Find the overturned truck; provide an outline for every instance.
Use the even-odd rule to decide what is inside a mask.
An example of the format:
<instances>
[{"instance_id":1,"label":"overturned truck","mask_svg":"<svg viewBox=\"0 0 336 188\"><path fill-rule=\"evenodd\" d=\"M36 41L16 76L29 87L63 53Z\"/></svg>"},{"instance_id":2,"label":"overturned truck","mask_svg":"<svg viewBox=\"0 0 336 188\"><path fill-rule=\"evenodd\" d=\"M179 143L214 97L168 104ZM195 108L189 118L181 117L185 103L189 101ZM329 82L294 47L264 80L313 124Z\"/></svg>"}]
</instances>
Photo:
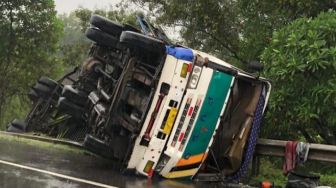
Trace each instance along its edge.
<instances>
[{"instance_id":1,"label":"overturned truck","mask_svg":"<svg viewBox=\"0 0 336 188\"><path fill-rule=\"evenodd\" d=\"M42 76L27 94L32 102L32 108L24 121L13 120L6 129L11 132L31 132L81 142L88 150L116 161L122 171L131 171L150 177L157 173L166 178L232 179L237 180L244 174L252 156L260 128L261 121L269 96L271 87L270 82L263 78L246 72L208 54L182 46L172 44L160 28L155 27L141 17L136 17L141 29L125 24L118 24L98 15L92 15L90 22L92 26L86 30L86 36L93 41L88 58L80 68L76 68L57 81Z\"/></svg>"}]
</instances>

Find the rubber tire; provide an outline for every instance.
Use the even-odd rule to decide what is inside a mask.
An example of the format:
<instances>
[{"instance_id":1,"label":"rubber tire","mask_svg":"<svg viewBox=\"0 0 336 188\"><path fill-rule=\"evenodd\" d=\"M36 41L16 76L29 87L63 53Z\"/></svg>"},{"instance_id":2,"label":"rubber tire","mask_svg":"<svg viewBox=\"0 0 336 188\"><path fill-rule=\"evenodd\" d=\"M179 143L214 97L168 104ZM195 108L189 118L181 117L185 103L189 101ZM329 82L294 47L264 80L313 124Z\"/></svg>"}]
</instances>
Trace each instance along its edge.
<instances>
[{"instance_id":1,"label":"rubber tire","mask_svg":"<svg viewBox=\"0 0 336 188\"><path fill-rule=\"evenodd\" d=\"M28 95L28 97L31 101L36 102L38 100L39 96L37 93L34 89L30 89L30 90L27 95Z\"/></svg>"},{"instance_id":2,"label":"rubber tire","mask_svg":"<svg viewBox=\"0 0 336 188\"><path fill-rule=\"evenodd\" d=\"M14 126L10 124L9 123L7 130L6 129L7 132L18 133L24 133L26 132L22 130L17 128Z\"/></svg>"},{"instance_id":3,"label":"rubber tire","mask_svg":"<svg viewBox=\"0 0 336 188\"><path fill-rule=\"evenodd\" d=\"M55 88L59 85L58 82L55 81L47 77L43 76L39 78L38 82L47 86L50 88Z\"/></svg>"},{"instance_id":4,"label":"rubber tire","mask_svg":"<svg viewBox=\"0 0 336 188\"><path fill-rule=\"evenodd\" d=\"M14 119L9 125L7 129L8 132L22 133L26 132L27 124L26 122L16 119Z\"/></svg>"},{"instance_id":5,"label":"rubber tire","mask_svg":"<svg viewBox=\"0 0 336 188\"><path fill-rule=\"evenodd\" d=\"M84 145L85 149L86 148L90 151L97 154L102 156L108 158L112 159L114 157L114 153L113 149L109 147L106 143L95 137L91 135L87 134L84 140L83 146Z\"/></svg>"},{"instance_id":6,"label":"rubber tire","mask_svg":"<svg viewBox=\"0 0 336 188\"><path fill-rule=\"evenodd\" d=\"M91 27L86 30L85 34L87 38L95 42L99 45L110 47L116 47L119 42L118 38L114 37L113 36L108 34L97 28L96 28Z\"/></svg>"},{"instance_id":7,"label":"rubber tire","mask_svg":"<svg viewBox=\"0 0 336 188\"><path fill-rule=\"evenodd\" d=\"M38 95L39 96L45 99L49 97L50 97L50 95L52 91L52 89L47 86L44 86L46 85L40 83L36 83L34 87L32 88Z\"/></svg>"},{"instance_id":8,"label":"rubber tire","mask_svg":"<svg viewBox=\"0 0 336 188\"><path fill-rule=\"evenodd\" d=\"M166 51L165 45L162 41L136 32L130 31L123 31L120 37L120 42L124 44L128 47L133 48L135 47L139 49L144 49L150 52L158 53L162 53Z\"/></svg>"},{"instance_id":9,"label":"rubber tire","mask_svg":"<svg viewBox=\"0 0 336 188\"><path fill-rule=\"evenodd\" d=\"M88 101L88 94L84 92L74 88L70 85L65 85L62 92L62 97L64 97L68 100L80 106L85 106L87 101Z\"/></svg>"},{"instance_id":10,"label":"rubber tire","mask_svg":"<svg viewBox=\"0 0 336 188\"><path fill-rule=\"evenodd\" d=\"M139 33L141 33L141 31L135 27L129 24L124 24L124 25L123 31L131 31Z\"/></svg>"},{"instance_id":11,"label":"rubber tire","mask_svg":"<svg viewBox=\"0 0 336 188\"><path fill-rule=\"evenodd\" d=\"M62 113L68 114L77 119L81 119L83 114L85 113L85 109L82 107L70 101L63 97L60 97L59 101L58 99L58 105L57 105L59 112L64 112Z\"/></svg>"},{"instance_id":12,"label":"rubber tire","mask_svg":"<svg viewBox=\"0 0 336 188\"><path fill-rule=\"evenodd\" d=\"M102 31L107 33L117 38L119 38L119 37L123 30L123 25L120 24L112 21L107 18L97 15L93 14L90 19L90 23L94 26L98 28Z\"/></svg>"}]
</instances>

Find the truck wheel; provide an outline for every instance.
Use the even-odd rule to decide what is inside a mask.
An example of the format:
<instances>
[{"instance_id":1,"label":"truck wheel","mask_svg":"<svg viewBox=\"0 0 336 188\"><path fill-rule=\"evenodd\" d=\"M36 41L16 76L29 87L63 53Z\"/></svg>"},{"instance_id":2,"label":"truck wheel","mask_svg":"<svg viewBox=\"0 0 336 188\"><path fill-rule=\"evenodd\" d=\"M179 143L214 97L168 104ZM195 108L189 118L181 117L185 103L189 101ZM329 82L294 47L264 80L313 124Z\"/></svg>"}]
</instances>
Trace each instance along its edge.
<instances>
[{"instance_id":1,"label":"truck wheel","mask_svg":"<svg viewBox=\"0 0 336 188\"><path fill-rule=\"evenodd\" d=\"M159 53L163 53L165 50L165 44L160 40L138 33L131 31L123 31L120 37L120 42L125 44L127 47L132 48L142 49L146 50L150 52Z\"/></svg>"},{"instance_id":2,"label":"truck wheel","mask_svg":"<svg viewBox=\"0 0 336 188\"><path fill-rule=\"evenodd\" d=\"M9 123L7 130L7 132L20 133L24 133L24 131L20 129L19 129L14 126L10 124Z\"/></svg>"},{"instance_id":3,"label":"truck wheel","mask_svg":"<svg viewBox=\"0 0 336 188\"><path fill-rule=\"evenodd\" d=\"M92 27L87 29L85 35L91 40L95 42L99 45L110 47L116 47L116 46L119 42L119 40L115 37L108 34L97 28L94 28Z\"/></svg>"},{"instance_id":4,"label":"truck wheel","mask_svg":"<svg viewBox=\"0 0 336 188\"><path fill-rule=\"evenodd\" d=\"M27 123L26 123L23 121L16 119L14 119L8 126L7 130L8 132L23 133L26 131Z\"/></svg>"},{"instance_id":5,"label":"truck wheel","mask_svg":"<svg viewBox=\"0 0 336 188\"><path fill-rule=\"evenodd\" d=\"M38 82L43 84L49 87L50 88L54 88L58 86L58 83L55 81L47 77L43 76L39 78Z\"/></svg>"},{"instance_id":6,"label":"truck wheel","mask_svg":"<svg viewBox=\"0 0 336 188\"><path fill-rule=\"evenodd\" d=\"M76 104L80 106L85 106L86 103L88 99L88 94L87 94L84 92L74 88L70 85L65 85L62 92L62 97L64 97L68 100L75 103Z\"/></svg>"},{"instance_id":7,"label":"truck wheel","mask_svg":"<svg viewBox=\"0 0 336 188\"><path fill-rule=\"evenodd\" d=\"M120 24L112 21L104 17L97 15L92 15L90 19L90 23L94 26L98 28L102 31L107 33L117 38L119 38L120 35L123 30L123 25Z\"/></svg>"},{"instance_id":8,"label":"truck wheel","mask_svg":"<svg viewBox=\"0 0 336 188\"><path fill-rule=\"evenodd\" d=\"M90 151L92 152L100 155L107 158L111 158L110 159L114 157L114 152L112 148L107 145L109 144L107 144L101 140L91 135L86 135L83 145Z\"/></svg>"},{"instance_id":9,"label":"truck wheel","mask_svg":"<svg viewBox=\"0 0 336 188\"><path fill-rule=\"evenodd\" d=\"M52 89L51 89L48 87L40 83L36 83L35 86L34 85L32 89L39 95L37 96L39 96L45 99L49 97L50 97L50 96Z\"/></svg>"},{"instance_id":10,"label":"truck wheel","mask_svg":"<svg viewBox=\"0 0 336 188\"><path fill-rule=\"evenodd\" d=\"M36 102L38 100L39 96L35 90L34 89L30 89L29 94L28 92L28 97L31 101Z\"/></svg>"},{"instance_id":11,"label":"truck wheel","mask_svg":"<svg viewBox=\"0 0 336 188\"><path fill-rule=\"evenodd\" d=\"M62 86L58 86L60 85L55 81L49 78L45 77L41 77L32 88L29 92L28 95L28 96L33 102L37 100L40 97L44 99L48 99L50 97L54 97L58 96L62 91ZM56 87L59 87L56 92L58 95L55 95L52 93Z\"/></svg>"},{"instance_id":12,"label":"truck wheel","mask_svg":"<svg viewBox=\"0 0 336 188\"><path fill-rule=\"evenodd\" d=\"M141 31L133 26L129 24L124 24L123 31L131 31L139 33L141 33Z\"/></svg>"},{"instance_id":13,"label":"truck wheel","mask_svg":"<svg viewBox=\"0 0 336 188\"><path fill-rule=\"evenodd\" d=\"M85 113L85 109L82 107L70 101L63 97L61 97L58 101L58 111L63 113L68 114L77 119L81 119L83 114Z\"/></svg>"}]
</instances>

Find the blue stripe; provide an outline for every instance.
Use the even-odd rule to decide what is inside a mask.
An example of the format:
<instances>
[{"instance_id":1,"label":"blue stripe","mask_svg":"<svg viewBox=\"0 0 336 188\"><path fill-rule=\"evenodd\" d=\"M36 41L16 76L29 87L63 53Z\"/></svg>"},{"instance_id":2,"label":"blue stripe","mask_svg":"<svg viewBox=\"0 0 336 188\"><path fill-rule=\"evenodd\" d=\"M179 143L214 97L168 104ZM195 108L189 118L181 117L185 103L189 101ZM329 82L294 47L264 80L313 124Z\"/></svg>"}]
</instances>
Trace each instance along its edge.
<instances>
[{"instance_id":1,"label":"blue stripe","mask_svg":"<svg viewBox=\"0 0 336 188\"><path fill-rule=\"evenodd\" d=\"M175 57L178 59L179 59L192 62L194 58L194 54L193 54L192 50L185 48L181 47L167 46L166 47L166 53Z\"/></svg>"}]
</instances>

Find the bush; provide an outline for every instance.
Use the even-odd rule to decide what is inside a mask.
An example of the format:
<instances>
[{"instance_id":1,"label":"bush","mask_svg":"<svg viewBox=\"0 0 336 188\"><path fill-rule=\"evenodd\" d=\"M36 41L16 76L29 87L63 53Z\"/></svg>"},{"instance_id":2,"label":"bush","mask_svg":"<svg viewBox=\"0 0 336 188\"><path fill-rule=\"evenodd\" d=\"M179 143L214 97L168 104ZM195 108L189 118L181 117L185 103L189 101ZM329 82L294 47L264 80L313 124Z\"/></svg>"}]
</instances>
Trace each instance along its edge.
<instances>
[{"instance_id":1,"label":"bush","mask_svg":"<svg viewBox=\"0 0 336 188\"><path fill-rule=\"evenodd\" d=\"M330 144L336 144L336 118L335 114L336 104L336 36L336 12L330 11L331 12L322 13L314 19L306 18L302 18L295 21L289 25L274 33L271 43L264 51L262 55L262 59L268 67L265 72L265 76L271 79L273 84L273 91L269 105L269 112L267 116L267 123L269 127L265 133L274 138L296 139L303 137L309 142L322 142Z\"/></svg>"},{"instance_id":2,"label":"bush","mask_svg":"<svg viewBox=\"0 0 336 188\"><path fill-rule=\"evenodd\" d=\"M287 181L287 177L283 175L282 167L283 163L283 160L279 158L269 157L261 157L260 166L260 171L258 177L252 177L248 184L256 185L260 182L265 181L273 182L277 186L284 187ZM306 174L307 173L315 174L320 176L320 185L336 187L336 169L334 164L320 162L314 161L308 161L302 166L297 166L296 171Z\"/></svg>"}]
</instances>

